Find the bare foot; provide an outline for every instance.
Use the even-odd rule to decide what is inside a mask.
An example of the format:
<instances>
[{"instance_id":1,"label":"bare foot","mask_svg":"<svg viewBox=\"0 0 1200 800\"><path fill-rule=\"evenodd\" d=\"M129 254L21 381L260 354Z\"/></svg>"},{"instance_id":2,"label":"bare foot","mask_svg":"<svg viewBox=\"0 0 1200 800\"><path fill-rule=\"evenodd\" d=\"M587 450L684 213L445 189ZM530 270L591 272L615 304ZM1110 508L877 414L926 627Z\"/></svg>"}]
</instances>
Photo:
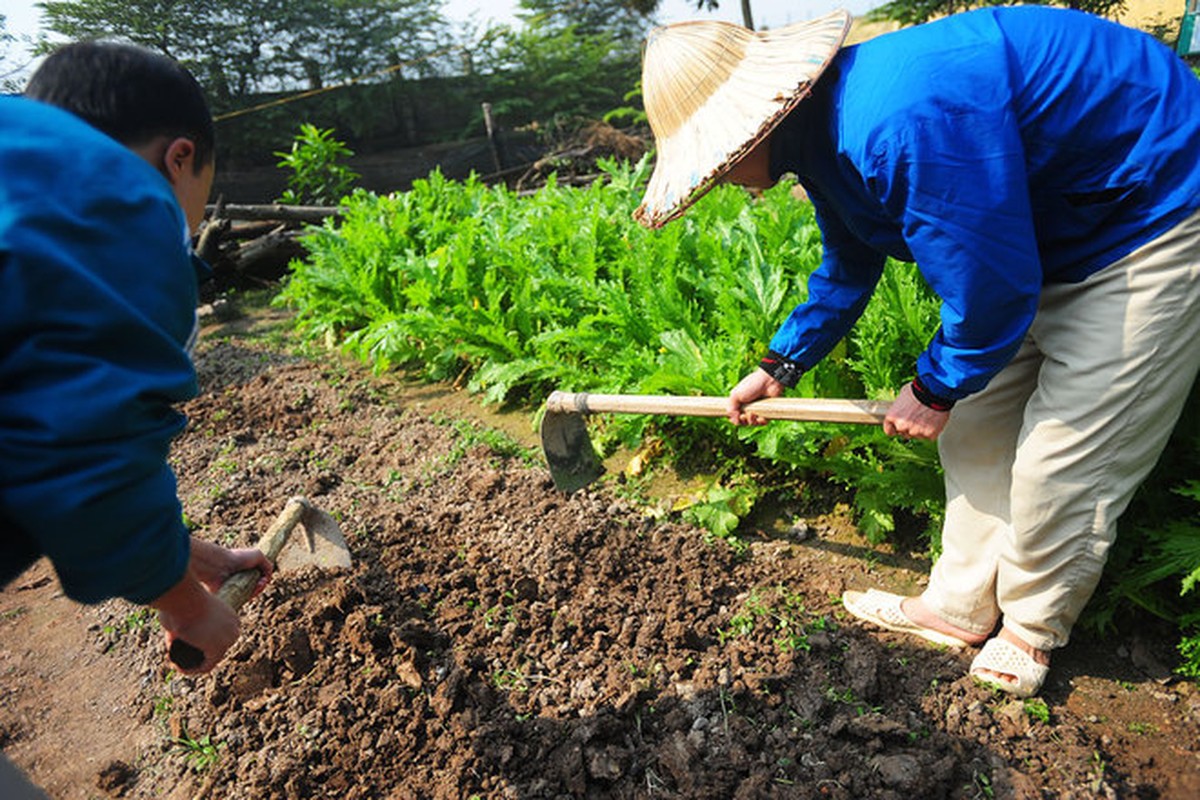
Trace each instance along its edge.
<instances>
[{"instance_id":1,"label":"bare foot","mask_svg":"<svg viewBox=\"0 0 1200 800\"><path fill-rule=\"evenodd\" d=\"M980 646L988 637L984 634L972 633L945 621L927 607L919 596L906 598L901 604L901 611L913 622L923 627L927 628L956 637L971 646Z\"/></svg>"},{"instance_id":2,"label":"bare foot","mask_svg":"<svg viewBox=\"0 0 1200 800\"><path fill-rule=\"evenodd\" d=\"M1004 626L996 636L1016 646L1029 655L1039 664L1048 667L1050 663L1050 655L1048 651L1040 650L1033 647L1025 642ZM1016 683L1016 677L1010 674L998 673L994 671L980 668L977 672L1010 683Z\"/></svg>"}]
</instances>

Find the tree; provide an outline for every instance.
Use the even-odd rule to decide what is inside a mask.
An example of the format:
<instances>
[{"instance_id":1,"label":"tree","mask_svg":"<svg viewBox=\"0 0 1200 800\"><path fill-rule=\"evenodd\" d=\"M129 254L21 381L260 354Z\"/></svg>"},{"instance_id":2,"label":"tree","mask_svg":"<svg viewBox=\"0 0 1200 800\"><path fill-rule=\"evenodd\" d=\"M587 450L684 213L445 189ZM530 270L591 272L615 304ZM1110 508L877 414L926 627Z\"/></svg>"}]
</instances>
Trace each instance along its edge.
<instances>
[{"instance_id":1,"label":"tree","mask_svg":"<svg viewBox=\"0 0 1200 800\"><path fill-rule=\"evenodd\" d=\"M745 27L751 30L755 30L750 4L750 0L741 0L741 7L743 18L743 23Z\"/></svg>"},{"instance_id":2,"label":"tree","mask_svg":"<svg viewBox=\"0 0 1200 800\"><path fill-rule=\"evenodd\" d=\"M647 17L652 16L658 9L661 4L661 0L627 0L618 4L637 12ZM751 5L751 0L740 0L743 23L744 27L755 30ZM715 10L719 8L719 0L693 0L697 10Z\"/></svg>"},{"instance_id":3,"label":"tree","mask_svg":"<svg viewBox=\"0 0 1200 800\"><path fill-rule=\"evenodd\" d=\"M651 16L662 0L581 0L571 3L565 3L561 0L520 0L521 17L529 27L534 27L547 32L557 32L572 26L581 36L610 35L616 40L615 44L630 44L635 49L640 48L640 43L652 25Z\"/></svg>"},{"instance_id":4,"label":"tree","mask_svg":"<svg viewBox=\"0 0 1200 800\"><path fill-rule=\"evenodd\" d=\"M751 30L755 30L755 28L750 0L740 0L743 26ZM719 8L719 0L694 0L697 10L715 10ZM660 3L656 2L653 4L657 7Z\"/></svg>"},{"instance_id":5,"label":"tree","mask_svg":"<svg viewBox=\"0 0 1200 800\"><path fill-rule=\"evenodd\" d=\"M892 0L870 12L867 17L873 20L892 20L905 25L921 24L935 17L948 15L977 7L1007 5L1011 4L1009 0ZM1031 4L1060 5L1101 16L1114 16L1126 9L1126 0L1064 0L1060 2L1050 2L1046 0L1029 0Z\"/></svg>"},{"instance_id":6,"label":"tree","mask_svg":"<svg viewBox=\"0 0 1200 800\"><path fill-rule=\"evenodd\" d=\"M159 51L187 65L205 86L217 108L228 107L236 99L258 91L320 87L332 83L358 78L403 62L415 62L435 51L446 25L438 13L439 0L49 0L38 5L44 10L44 28L68 39L112 38L130 41Z\"/></svg>"},{"instance_id":7,"label":"tree","mask_svg":"<svg viewBox=\"0 0 1200 800\"><path fill-rule=\"evenodd\" d=\"M19 39L7 30L7 19L4 14L0 14L0 93L8 93L17 94L22 90L25 80L25 74L30 64L30 58L14 51L21 44L28 50L32 44L29 36L22 35Z\"/></svg>"},{"instance_id":8,"label":"tree","mask_svg":"<svg viewBox=\"0 0 1200 800\"><path fill-rule=\"evenodd\" d=\"M0 13L0 91L10 91L7 84L14 79L16 67L11 64L9 53L11 46L15 39L7 30L6 17Z\"/></svg>"},{"instance_id":9,"label":"tree","mask_svg":"<svg viewBox=\"0 0 1200 800\"><path fill-rule=\"evenodd\" d=\"M485 69L490 75L488 90L495 103L495 112L511 125L537 121L557 127L569 126L568 120L599 117L623 102L624 95L637 82L640 65L640 36L632 37L587 22L537 15L529 18L523 29L502 31L495 52ZM616 25L619 32L636 23L648 28L648 21L627 20Z\"/></svg>"}]
</instances>

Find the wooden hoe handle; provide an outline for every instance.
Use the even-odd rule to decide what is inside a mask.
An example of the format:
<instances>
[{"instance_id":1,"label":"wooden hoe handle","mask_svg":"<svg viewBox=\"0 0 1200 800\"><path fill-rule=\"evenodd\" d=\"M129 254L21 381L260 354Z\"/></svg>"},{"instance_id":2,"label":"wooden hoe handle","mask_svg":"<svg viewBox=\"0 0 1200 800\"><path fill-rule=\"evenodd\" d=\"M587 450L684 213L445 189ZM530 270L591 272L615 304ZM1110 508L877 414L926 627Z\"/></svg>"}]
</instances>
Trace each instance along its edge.
<instances>
[{"instance_id":1,"label":"wooden hoe handle","mask_svg":"<svg viewBox=\"0 0 1200 800\"><path fill-rule=\"evenodd\" d=\"M603 412L716 417L727 417L727 398L709 396L625 395L555 392L547 398L546 407L549 412L586 414ZM747 404L744 410L767 419L780 420L874 424L881 424L891 404L879 401L817 398L768 398Z\"/></svg>"}]
</instances>

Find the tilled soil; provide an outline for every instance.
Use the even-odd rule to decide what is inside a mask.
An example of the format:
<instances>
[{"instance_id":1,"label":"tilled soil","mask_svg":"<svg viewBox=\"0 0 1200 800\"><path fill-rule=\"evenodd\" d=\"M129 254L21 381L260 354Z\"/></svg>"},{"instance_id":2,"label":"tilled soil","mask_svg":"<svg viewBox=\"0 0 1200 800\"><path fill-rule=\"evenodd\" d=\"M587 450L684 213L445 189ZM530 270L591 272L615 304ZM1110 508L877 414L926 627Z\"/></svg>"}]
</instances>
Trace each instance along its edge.
<instances>
[{"instance_id":1,"label":"tilled soil","mask_svg":"<svg viewBox=\"0 0 1200 800\"><path fill-rule=\"evenodd\" d=\"M156 622L123 601L86 609L61 597L48 565L40 564L0 594L0 747L54 798L900 798L1075 797L1195 798L1200 795L1200 692L1168 672L1170 640L1151 631L1120 641L1079 640L1058 653L1041 703L1026 704L977 685L964 673L975 651L942 649L859 625L836 602L844 588L918 589L927 565L912 556L868 548L837 507L817 510L791 532L751 534L744 553L623 496L614 480L567 497L554 490L526 418L503 423L522 447L477 422L459 393L405 386L325 355L311 361L236 335L243 323L209 328L198 358L203 394L184 408L192 422L172 452L185 512L199 535L227 544L252 545L293 495L302 494L339 520L355 558L352 568L283 570L243 611L243 637L213 674L193 680L170 671Z\"/></svg>"}]
</instances>

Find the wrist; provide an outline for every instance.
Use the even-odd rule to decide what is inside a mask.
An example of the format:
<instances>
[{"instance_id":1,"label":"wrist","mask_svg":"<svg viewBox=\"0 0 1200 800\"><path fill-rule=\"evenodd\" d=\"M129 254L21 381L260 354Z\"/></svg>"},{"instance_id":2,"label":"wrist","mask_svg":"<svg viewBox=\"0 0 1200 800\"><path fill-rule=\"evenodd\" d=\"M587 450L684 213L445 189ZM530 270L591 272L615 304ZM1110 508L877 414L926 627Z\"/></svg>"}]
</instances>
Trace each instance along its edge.
<instances>
[{"instance_id":1,"label":"wrist","mask_svg":"<svg viewBox=\"0 0 1200 800\"><path fill-rule=\"evenodd\" d=\"M914 377L911 383L912 392L917 401L923 405L935 411L943 412L947 412L951 410L955 404L955 400L939 396L930 391L921 381L919 377Z\"/></svg>"},{"instance_id":2,"label":"wrist","mask_svg":"<svg viewBox=\"0 0 1200 800\"><path fill-rule=\"evenodd\" d=\"M785 387L790 388L795 387L804 371L797 363L770 349L765 357L761 359L759 367L774 379Z\"/></svg>"},{"instance_id":3,"label":"wrist","mask_svg":"<svg viewBox=\"0 0 1200 800\"><path fill-rule=\"evenodd\" d=\"M200 619L205 615L207 603L211 595L189 571L184 574L182 579L166 592L148 604L159 611L161 616L171 621L170 627L182 627Z\"/></svg>"}]
</instances>

